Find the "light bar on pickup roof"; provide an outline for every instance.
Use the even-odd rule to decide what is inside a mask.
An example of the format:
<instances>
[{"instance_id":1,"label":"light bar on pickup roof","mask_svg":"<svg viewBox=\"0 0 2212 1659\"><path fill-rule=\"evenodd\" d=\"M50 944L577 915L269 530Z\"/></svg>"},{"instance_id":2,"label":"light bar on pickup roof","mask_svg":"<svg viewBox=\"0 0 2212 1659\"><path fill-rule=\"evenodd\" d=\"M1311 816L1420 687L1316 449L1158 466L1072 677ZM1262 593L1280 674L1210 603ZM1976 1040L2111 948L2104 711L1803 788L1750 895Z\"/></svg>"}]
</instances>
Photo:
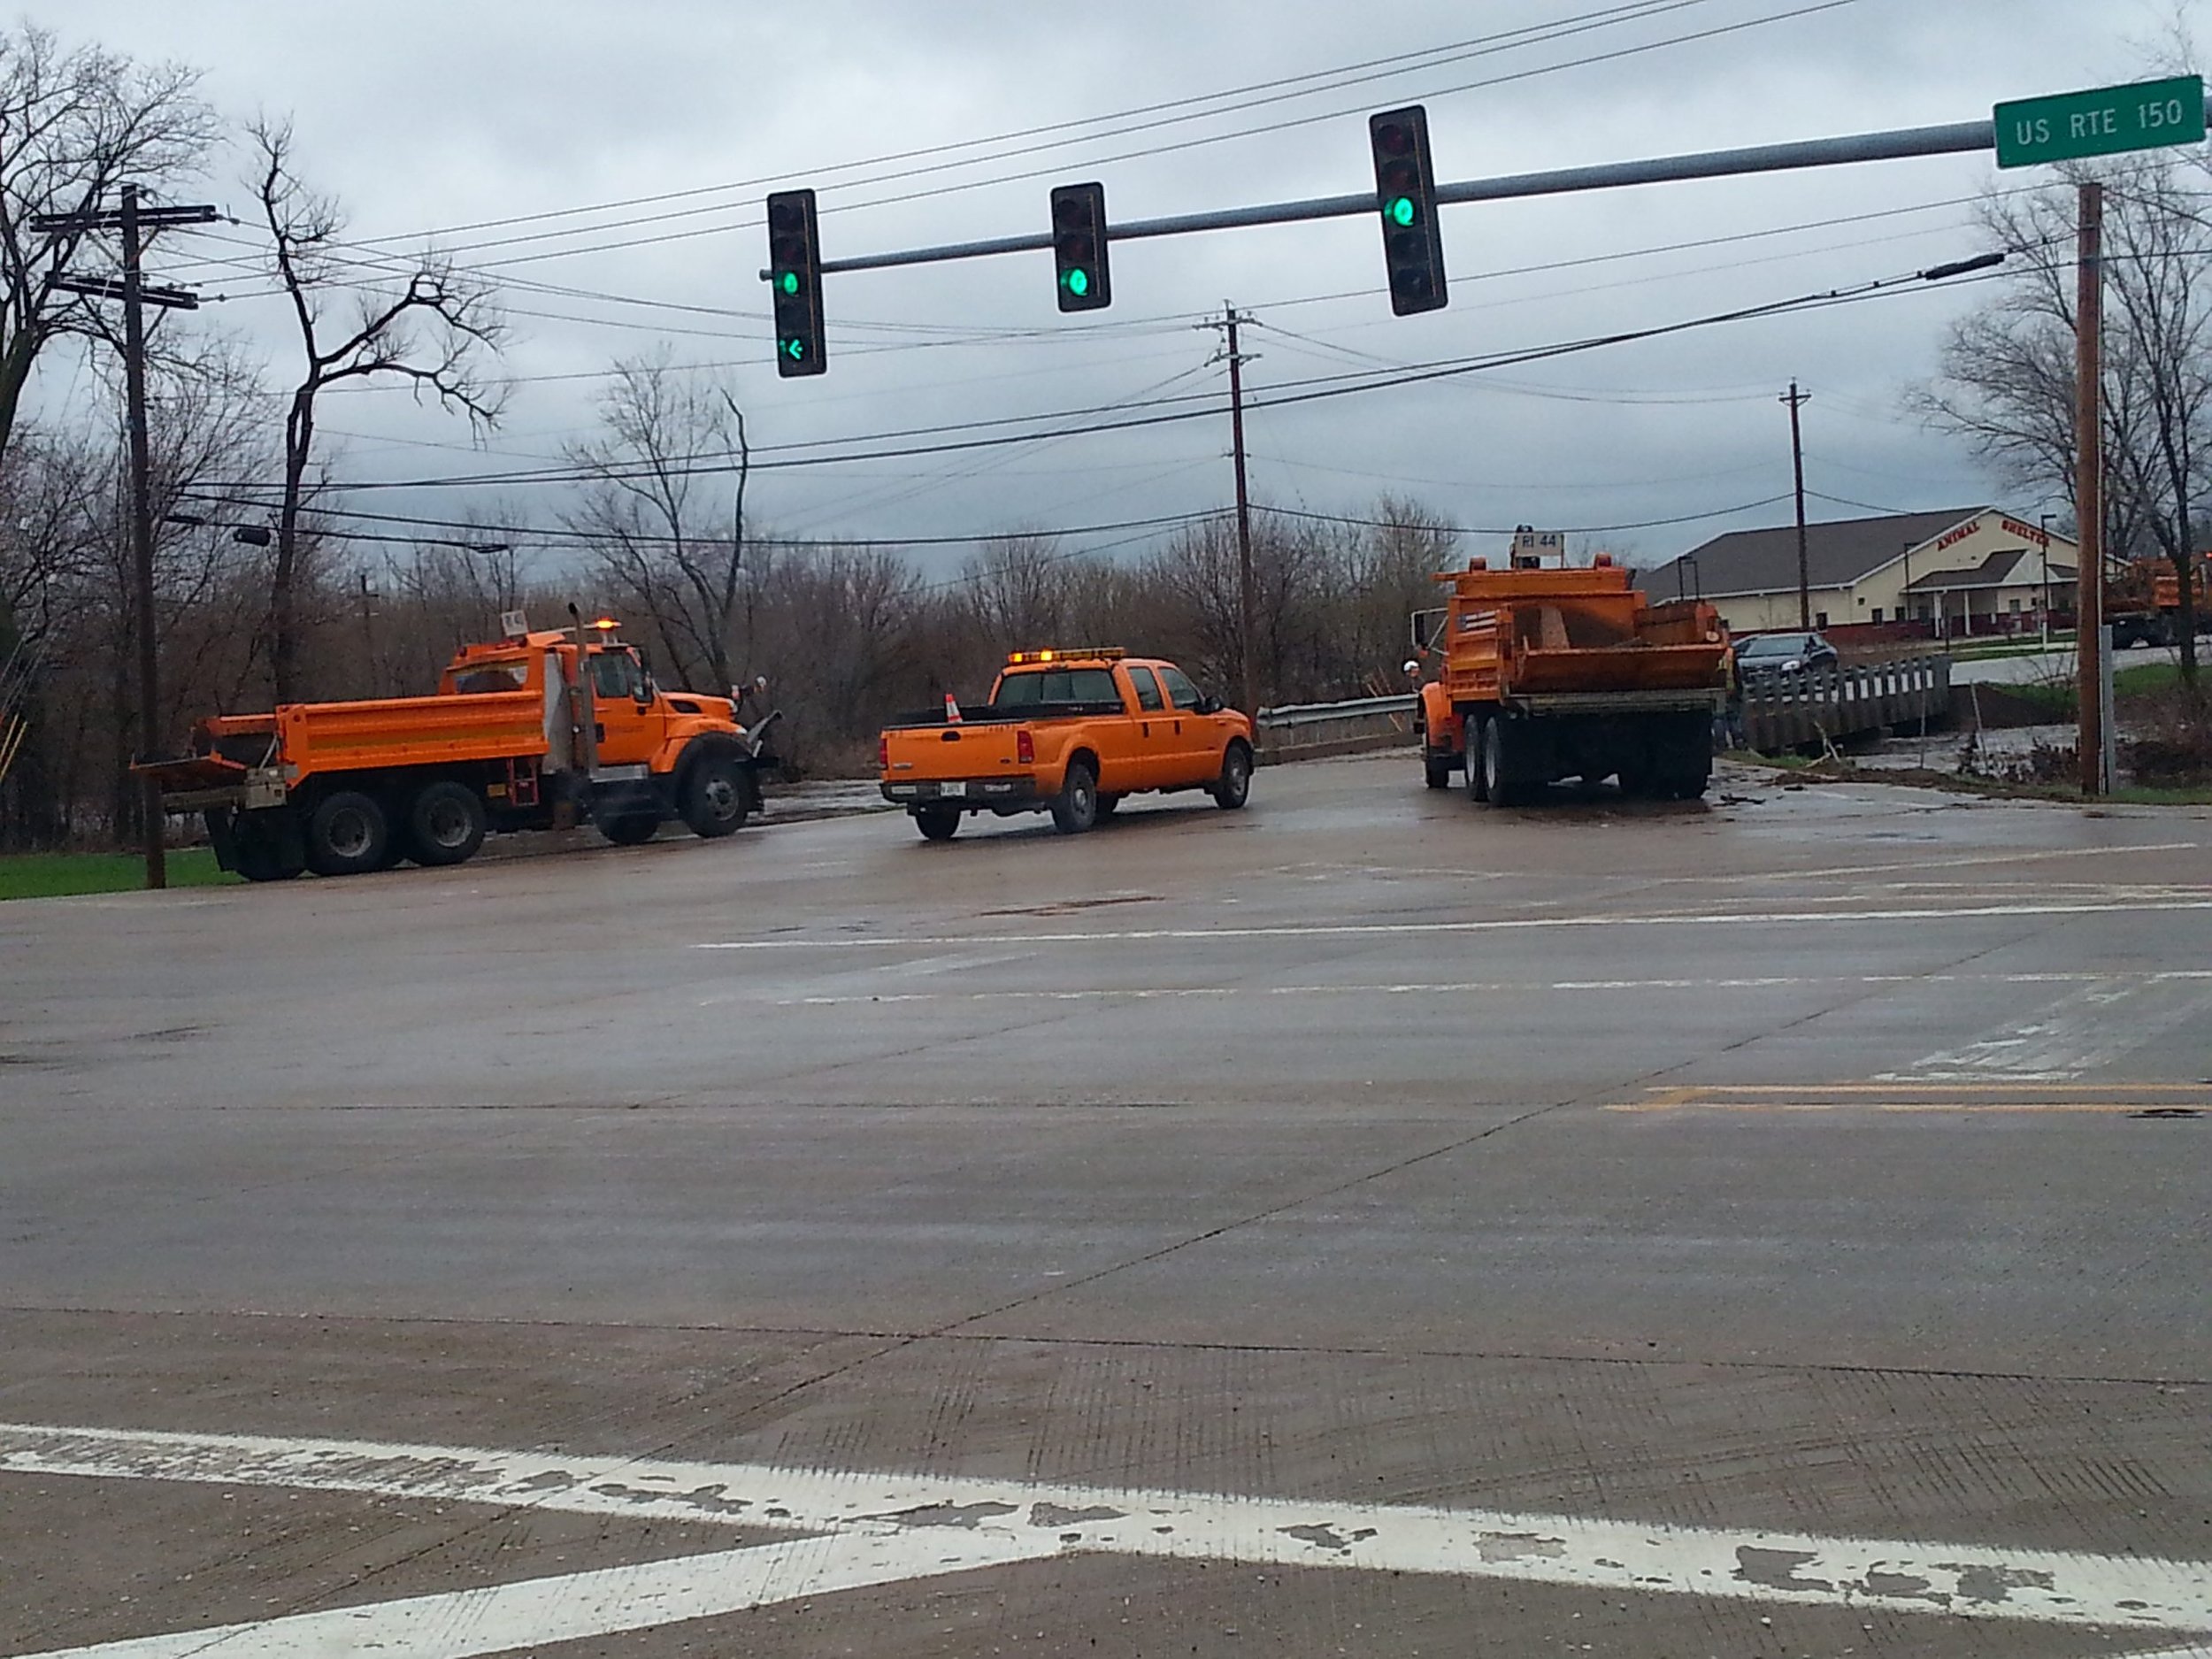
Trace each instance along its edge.
<instances>
[{"instance_id":1,"label":"light bar on pickup roof","mask_svg":"<svg viewBox=\"0 0 2212 1659\"><path fill-rule=\"evenodd\" d=\"M1010 652L1006 659L1008 667L1077 660L1119 660L1126 656L1125 649L1118 646L1099 648L1059 648L1033 651Z\"/></svg>"}]
</instances>

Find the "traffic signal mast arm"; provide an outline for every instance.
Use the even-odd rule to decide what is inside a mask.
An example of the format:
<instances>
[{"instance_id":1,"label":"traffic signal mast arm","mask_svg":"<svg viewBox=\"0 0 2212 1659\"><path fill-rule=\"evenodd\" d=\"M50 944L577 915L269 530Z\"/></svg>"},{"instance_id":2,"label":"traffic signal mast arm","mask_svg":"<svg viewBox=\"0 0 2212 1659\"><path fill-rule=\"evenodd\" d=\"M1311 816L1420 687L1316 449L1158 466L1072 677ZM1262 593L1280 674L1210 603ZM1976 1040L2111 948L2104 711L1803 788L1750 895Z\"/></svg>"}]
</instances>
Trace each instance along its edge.
<instances>
[{"instance_id":1,"label":"traffic signal mast arm","mask_svg":"<svg viewBox=\"0 0 2212 1659\"><path fill-rule=\"evenodd\" d=\"M1931 156L1993 150L1995 146L1993 121L1984 120L1512 175L1437 185L1434 199L1446 205ZM1118 242L1371 214L1377 211L1377 196L1368 192L1114 223L1110 236ZM1050 231L822 261L818 271L826 275L1051 250L1055 240Z\"/></svg>"}]
</instances>

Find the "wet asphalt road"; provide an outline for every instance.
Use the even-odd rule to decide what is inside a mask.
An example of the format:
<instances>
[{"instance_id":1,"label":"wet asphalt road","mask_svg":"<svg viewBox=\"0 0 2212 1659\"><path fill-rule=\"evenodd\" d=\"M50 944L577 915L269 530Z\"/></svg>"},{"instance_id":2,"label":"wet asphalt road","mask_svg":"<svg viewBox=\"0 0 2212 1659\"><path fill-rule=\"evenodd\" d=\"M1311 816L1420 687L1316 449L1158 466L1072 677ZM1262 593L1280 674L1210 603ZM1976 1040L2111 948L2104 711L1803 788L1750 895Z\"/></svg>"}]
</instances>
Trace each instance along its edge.
<instances>
[{"instance_id":1,"label":"wet asphalt road","mask_svg":"<svg viewBox=\"0 0 2212 1659\"><path fill-rule=\"evenodd\" d=\"M1729 774L1711 807L1625 805L1604 793L1491 814L1387 756L1263 772L1248 812L1142 803L1079 841L1022 819L926 847L897 816L761 826L739 837L277 887L11 904L0 927L0 1654L353 1651L448 1653L2120 1654L2183 1649L2211 1616L2212 1463L2212 812L2016 805ZM804 1478L904 1494L820 1509L773 1487Z\"/></svg>"}]
</instances>

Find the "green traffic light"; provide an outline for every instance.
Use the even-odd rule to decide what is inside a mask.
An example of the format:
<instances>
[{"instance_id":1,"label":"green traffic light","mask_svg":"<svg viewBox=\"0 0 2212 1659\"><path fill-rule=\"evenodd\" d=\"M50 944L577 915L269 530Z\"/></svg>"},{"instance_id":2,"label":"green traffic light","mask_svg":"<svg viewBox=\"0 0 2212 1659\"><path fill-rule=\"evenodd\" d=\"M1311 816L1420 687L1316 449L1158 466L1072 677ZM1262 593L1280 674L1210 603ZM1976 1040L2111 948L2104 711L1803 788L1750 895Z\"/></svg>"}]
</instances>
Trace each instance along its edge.
<instances>
[{"instance_id":1,"label":"green traffic light","mask_svg":"<svg viewBox=\"0 0 2212 1659\"><path fill-rule=\"evenodd\" d=\"M1409 196L1400 196L1391 201L1386 209L1386 215L1393 222L1401 227L1411 227L1416 219L1416 205Z\"/></svg>"},{"instance_id":2,"label":"green traffic light","mask_svg":"<svg viewBox=\"0 0 2212 1659\"><path fill-rule=\"evenodd\" d=\"M780 344L782 353L795 362L803 360L805 353L803 341L797 338L790 338L780 341Z\"/></svg>"},{"instance_id":3,"label":"green traffic light","mask_svg":"<svg viewBox=\"0 0 2212 1659\"><path fill-rule=\"evenodd\" d=\"M1079 267L1071 270L1066 275L1066 285L1070 292L1078 298L1086 296L1090 289L1090 280L1086 271Z\"/></svg>"},{"instance_id":4,"label":"green traffic light","mask_svg":"<svg viewBox=\"0 0 2212 1659\"><path fill-rule=\"evenodd\" d=\"M797 272L784 272L777 280L777 284L781 292L787 296L796 296L800 290L801 283Z\"/></svg>"}]
</instances>

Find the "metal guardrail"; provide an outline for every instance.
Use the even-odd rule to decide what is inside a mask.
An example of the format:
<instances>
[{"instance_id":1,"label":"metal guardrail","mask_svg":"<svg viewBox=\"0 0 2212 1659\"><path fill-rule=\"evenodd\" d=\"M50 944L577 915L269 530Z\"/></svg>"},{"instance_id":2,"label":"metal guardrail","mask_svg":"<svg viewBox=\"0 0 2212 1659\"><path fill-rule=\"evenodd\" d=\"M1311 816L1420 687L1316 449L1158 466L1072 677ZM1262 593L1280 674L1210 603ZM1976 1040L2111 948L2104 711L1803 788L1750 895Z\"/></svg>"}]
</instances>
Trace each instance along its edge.
<instances>
[{"instance_id":1,"label":"metal guardrail","mask_svg":"<svg viewBox=\"0 0 2212 1659\"><path fill-rule=\"evenodd\" d=\"M1838 741L1888 727L1944 720L1948 715L1950 658L1932 653L1893 660L1748 678L1730 716L1734 738L1752 748L1771 751ZM1410 741L1418 702L1411 693L1393 695L1263 709L1258 720L1261 748L1277 755L1340 753Z\"/></svg>"},{"instance_id":2,"label":"metal guardrail","mask_svg":"<svg viewBox=\"0 0 2212 1659\"><path fill-rule=\"evenodd\" d=\"M1294 728L1333 721L1394 715L1411 715L1417 708L1417 699L1412 694L1260 710L1257 722L1263 726Z\"/></svg>"},{"instance_id":3,"label":"metal guardrail","mask_svg":"<svg viewBox=\"0 0 2212 1659\"><path fill-rule=\"evenodd\" d=\"M1938 722L1948 717L1950 658L1937 653L1909 659L1746 677L1735 720L1738 736L1751 749L1773 751L1841 739L1921 721Z\"/></svg>"},{"instance_id":4,"label":"metal guardrail","mask_svg":"<svg viewBox=\"0 0 2212 1659\"><path fill-rule=\"evenodd\" d=\"M1261 710L1256 733L1261 759L1272 761L1332 757L1398 746L1412 741L1418 702L1411 693L1392 695Z\"/></svg>"}]
</instances>

